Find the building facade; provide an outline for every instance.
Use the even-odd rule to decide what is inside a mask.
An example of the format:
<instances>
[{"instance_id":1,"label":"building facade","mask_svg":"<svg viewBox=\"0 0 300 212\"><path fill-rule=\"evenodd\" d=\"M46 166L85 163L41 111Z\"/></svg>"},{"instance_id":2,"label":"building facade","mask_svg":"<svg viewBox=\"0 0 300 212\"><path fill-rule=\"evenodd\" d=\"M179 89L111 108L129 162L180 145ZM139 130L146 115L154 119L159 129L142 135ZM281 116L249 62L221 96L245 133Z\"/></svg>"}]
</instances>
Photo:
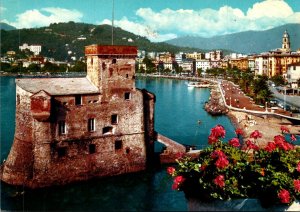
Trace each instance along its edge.
<instances>
[{"instance_id":1,"label":"building facade","mask_svg":"<svg viewBox=\"0 0 300 212\"><path fill-rule=\"evenodd\" d=\"M25 43L21 46L19 46L19 48L21 51L25 51L23 50L27 49L34 53L34 55L39 55L41 51L42 47L41 45L29 45L26 43Z\"/></svg>"},{"instance_id":2,"label":"building facade","mask_svg":"<svg viewBox=\"0 0 300 212\"><path fill-rule=\"evenodd\" d=\"M145 90L140 90L135 87L135 58L137 54L137 47L127 46L108 46L92 45L86 47L85 52L87 63L87 76L83 78L50 78L16 79L16 126L14 140L10 153L2 168L1 179L8 184L21 185L33 188L64 184L99 177L115 175L143 170L153 155L155 134L154 127L154 110L155 96Z\"/></svg>"}]
</instances>

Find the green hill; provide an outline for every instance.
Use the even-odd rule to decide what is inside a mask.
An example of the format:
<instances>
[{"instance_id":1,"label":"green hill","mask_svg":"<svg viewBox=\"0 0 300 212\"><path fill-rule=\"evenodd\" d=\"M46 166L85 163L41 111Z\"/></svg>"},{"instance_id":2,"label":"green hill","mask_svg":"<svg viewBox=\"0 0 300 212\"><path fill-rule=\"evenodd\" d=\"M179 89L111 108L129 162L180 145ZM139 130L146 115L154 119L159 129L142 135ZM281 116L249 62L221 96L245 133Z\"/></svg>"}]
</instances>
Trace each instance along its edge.
<instances>
[{"instance_id":1,"label":"green hill","mask_svg":"<svg viewBox=\"0 0 300 212\"><path fill-rule=\"evenodd\" d=\"M6 30L7 31L11 30L15 30L16 28L8 24L1 22L0 23L0 29Z\"/></svg>"},{"instance_id":2,"label":"green hill","mask_svg":"<svg viewBox=\"0 0 300 212\"><path fill-rule=\"evenodd\" d=\"M12 50L17 51L19 46L26 42L28 45L37 44L42 45L42 55L55 58L57 60L68 60L71 55L78 58L84 56L84 46L95 44L100 44L109 45L112 43L111 38L111 32L112 30L110 25L96 25L81 23L70 22L66 23L56 23L52 24L48 27L34 28L30 29L10 30L12 31L1 30L1 49L2 53ZM152 43L147 38L133 34L118 27L114 28L114 45L132 45L137 46L139 50L163 52L161 51L168 51L174 53L181 51L185 52L200 51L204 51L196 48L180 47L165 43Z\"/></svg>"}]
</instances>

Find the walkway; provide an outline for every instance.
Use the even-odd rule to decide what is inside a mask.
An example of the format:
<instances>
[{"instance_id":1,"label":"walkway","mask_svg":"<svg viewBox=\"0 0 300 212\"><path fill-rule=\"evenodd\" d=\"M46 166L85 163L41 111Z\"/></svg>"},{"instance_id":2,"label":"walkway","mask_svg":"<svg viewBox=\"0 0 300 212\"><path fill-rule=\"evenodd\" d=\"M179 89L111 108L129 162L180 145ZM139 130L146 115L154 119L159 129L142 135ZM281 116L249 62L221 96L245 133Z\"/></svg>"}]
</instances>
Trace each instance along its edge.
<instances>
[{"instance_id":1,"label":"walkway","mask_svg":"<svg viewBox=\"0 0 300 212\"><path fill-rule=\"evenodd\" d=\"M274 115L289 119L300 121L300 118L296 117L292 117L291 113L282 109L276 109L276 112L275 110L270 108L266 108L262 106L256 105L251 97L246 96L240 89L238 85L236 85L229 81L223 80L218 82L218 86L221 92L223 100L227 108L238 111L251 113L261 115Z\"/></svg>"}]
</instances>

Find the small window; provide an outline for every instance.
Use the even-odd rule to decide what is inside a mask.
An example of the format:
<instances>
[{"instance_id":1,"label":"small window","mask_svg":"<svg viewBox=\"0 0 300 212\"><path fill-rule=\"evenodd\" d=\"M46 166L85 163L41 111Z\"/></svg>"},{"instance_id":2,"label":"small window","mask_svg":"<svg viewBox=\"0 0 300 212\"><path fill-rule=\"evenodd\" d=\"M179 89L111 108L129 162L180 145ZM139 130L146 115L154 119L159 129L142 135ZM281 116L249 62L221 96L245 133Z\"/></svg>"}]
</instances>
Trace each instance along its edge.
<instances>
[{"instance_id":1,"label":"small window","mask_svg":"<svg viewBox=\"0 0 300 212\"><path fill-rule=\"evenodd\" d=\"M82 105L82 96L80 95L75 95L75 105Z\"/></svg>"},{"instance_id":2,"label":"small window","mask_svg":"<svg viewBox=\"0 0 300 212\"><path fill-rule=\"evenodd\" d=\"M103 130L103 135L105 135L112 134L113 130L113 128L111 127L104 127Z\"/></svg>"},{"instance_id":3,"label":"small window","mask_svg":"<svg viewBox=\"0 0 300 212\"><path fill-rule=\"evenodd\" d=\"M20 103L20 95L17 95L17 105L21 104Z\"/></svg>"},{"instance_id":4,"label":"small window","mask_svg":"<svg viewBox=\"0 0 300 212\"><path fill-rule=\"evenodd\" d=\"M89 147L89 154L92 154L96 152L96 145L94 144L90 144Z\"/></svg>"},{"instance_id":5,"label":"small window","mask_svg":"<svg viewBox=\"0 0 300 212\"><path fill-rule=\"evenodd\" d=\"M124 96L125 100L129 100L131 96L130 92L125 92Z\"/></svg>"},{"instance_id":6,"label":"small window","mask_svg":"<svg viewBox=\"0 0 300 212\"><path fill-rule=\"evenodd\" d=\"M94 132L95 130L95 119L94 118L90 118L89 120L88 118L88 131L90 132Z\"/></svg>"},{"instance_id":7,"label":"small window","mask_svg":"<svg viewBox=\"0 0 300 212\"><path fill-rule=\"evenodd\" d=\"M116 64L117 60L115 59L113 59L112 62L112 64Z\"/></svg>"},{"instance_id":8,"label":"small window","mask_svg":"<svg viewBox=\"0 0 300 212\"><path fill-rule=\"evenodd\" d=\"M65 121L59 121L59 135L67 134L66 133L66 128Z\"/></svg>"},{"instance_id":9,"label":"small window","mask_svg":"<svg viewBox=\"0 0 300 212\"><path fill-rule=\"evenodd\" d=\"M126 74L126 78L128 78L128 76L130 75Z\"/></svg>"},{"instance_id":10,"label":"small window","mask_svg":"<svg viewBox=\"0 0 300 212\"><path fill-rule=\"evenodd\" d=\"M126 148L126 154L129 154L130 153L130 149L128 148Z\"/></svg>"},{"instance_id":11,"label":"small window","mask_svg":"<svg viewBox=\"0 0 300 212\"><path fill-rule=\"evenodd\" d=\"M118 115L117 114L113 114L112 116L111 114L111 124L117 124L118 122Z\"/></svg>"},{"instance_id":12,"label":"small window","mask_svg":"<svg viewBox=\"0 0 300 212\"><path fill-rule=\"evenodd\" d=\"M58 148L57 149L58 157L62 157L66 156L67 151L67 147L60 147Z\"/></svg>"},{"instance_id":13,"label":"small window","mask_svg":"<svg viewBox=\"0 0 300 212\"><path fill-rule=\"evenodd\" d=\"M119 150L122 149L122 140L116 140L115 143L115 150Z\"/></svg>"}]
</instances>

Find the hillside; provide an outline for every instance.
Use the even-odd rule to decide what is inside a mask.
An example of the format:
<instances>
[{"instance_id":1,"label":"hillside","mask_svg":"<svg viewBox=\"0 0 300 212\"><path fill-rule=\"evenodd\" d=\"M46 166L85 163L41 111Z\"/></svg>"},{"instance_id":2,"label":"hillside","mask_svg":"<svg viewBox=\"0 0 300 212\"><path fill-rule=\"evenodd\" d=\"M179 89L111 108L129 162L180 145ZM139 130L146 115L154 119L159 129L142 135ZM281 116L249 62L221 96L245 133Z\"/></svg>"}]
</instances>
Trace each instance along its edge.
<instances>
[{"instance_id":1,"label":"hillside","mask_svg":"<svg viewBox=\"0 0 300 212\"><path fill-rule=\"evenodd\" d=\"M15 30L16 28L8 24L1 22L0 23L0 29L6 30L7 31L11 30Z\"/></svg>"},{"instance_id":2,"label":"hillside","mask_svg":"<svg viewBox=\"0 0 300 212\"><path fill-rule=\"evenodd\" d=\"M231 50L235 52L246 53L246 54L253 53L259 53L267 51L278 48L281 48L282 40L282 36L285 30L287 30L290 36L292 50L297 50L300 46L300 24L287 24L278 27L263 31L248 31L237 33L220 36L215 36L210 38L206 38L193 36L187 36L174 39L165 42L175 45L179 46L183 46L199 48L204 49L226 49Z\"/></svg>"},{"instance_id":3,"label":"hillside","mask_svg":"<svg viewBox=\"0 0 300 212\"><path fill-rule=\"evenodd\" d=\"M7 31L2 29L1 34L1 51L4 53L10 50L17 51L19 46L26 42L28 45L37 44L42 45L42 55L49 57L52 57L58 60L68 60L71 56L82 57L84 54L84 46L95 44L102 44L111 45L111 26L107 25L96 25L81 23L67 22L69 23L58 23L52 24L48 27L44 27L31 29L24 29ZM153 43L144 37L139 36L116 27L114 30L114 45L132 45L137 46L139 50L152 51L167 51L175 53L181 51L201 51L200 49L194 48L188 48L180 47L165 43Z\"/></svg>"}]
</instances>

